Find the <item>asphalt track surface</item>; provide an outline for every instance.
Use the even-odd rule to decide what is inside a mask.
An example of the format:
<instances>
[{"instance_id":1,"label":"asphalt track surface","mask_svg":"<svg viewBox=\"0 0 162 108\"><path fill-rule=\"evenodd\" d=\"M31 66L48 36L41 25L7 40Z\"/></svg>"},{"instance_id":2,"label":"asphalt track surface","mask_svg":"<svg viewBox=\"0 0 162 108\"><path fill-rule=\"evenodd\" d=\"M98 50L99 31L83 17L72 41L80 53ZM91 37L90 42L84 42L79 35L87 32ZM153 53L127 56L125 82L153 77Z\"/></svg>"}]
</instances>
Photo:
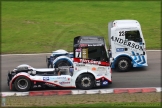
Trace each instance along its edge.
<instances>
[{"instance_id":1,"label":"asphalt track surface","mask_svg":"<svg viewBox=\"0 0 162 108\"><path fill-rule=\"evenodd\" d=\"M150 66L143 68L134 68L129 72L119 72L113 71L112 75L112 79L113 83L110 86L106 87L107 89L112 88L131 88L150 87L161 87L161 51L147 51L148 61L148 65ZM16 67L21 64L28 64L34 67L35 68L46 68L46 56L48 56L51 54L40 54L38 55L13 55L1 56L1 92L10 91L8 86L7 83L7 76L8 70L12 70ZM95 88L93 89L97 89L99 88ZM44 89L39 89L42 90ZM36 88L35 90L37 90Z\"/></svg>"}]
</instances>

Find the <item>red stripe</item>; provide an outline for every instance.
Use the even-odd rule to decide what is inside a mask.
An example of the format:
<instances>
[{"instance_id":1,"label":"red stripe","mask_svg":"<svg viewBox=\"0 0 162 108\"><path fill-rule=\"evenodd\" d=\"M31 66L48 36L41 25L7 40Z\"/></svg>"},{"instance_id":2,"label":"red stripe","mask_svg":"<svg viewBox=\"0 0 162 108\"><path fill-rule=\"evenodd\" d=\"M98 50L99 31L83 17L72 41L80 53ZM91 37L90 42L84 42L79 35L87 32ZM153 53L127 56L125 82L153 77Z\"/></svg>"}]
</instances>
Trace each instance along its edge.
<instances>
[{"instance_id":1,"label":"red stripe","mask_svg":"<svg viewBox=\"0 0 162 108\"><path fill-rule=\"evenodd\" d=\"M101 64L97 64L101 66L110 66L110 63L109 62L96 61L96 62L100 62ZM81 59L80 58L73 58L73 60L75 62L81 63ZM86 61L86 60L88 61L88 59L84 59L84 61ZM88 63L88 62L84 62L84 63ZM93 61L93 60L90 60L90 61ZM94 61L95 62L95 61Z\"/></svg>"}]
</instances>

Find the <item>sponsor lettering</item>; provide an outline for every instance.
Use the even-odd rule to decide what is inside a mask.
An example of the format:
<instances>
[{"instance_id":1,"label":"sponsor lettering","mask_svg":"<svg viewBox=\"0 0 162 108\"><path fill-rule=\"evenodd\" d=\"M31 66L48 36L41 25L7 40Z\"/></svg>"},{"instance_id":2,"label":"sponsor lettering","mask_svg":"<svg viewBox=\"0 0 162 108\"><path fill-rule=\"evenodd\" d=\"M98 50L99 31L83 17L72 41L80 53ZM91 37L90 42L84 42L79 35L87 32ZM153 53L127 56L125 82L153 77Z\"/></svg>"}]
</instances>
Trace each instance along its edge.
<instances>
[{"instance_id":1,"label":"sponsor lettering","mask_svg":"<svg viewBox=\"0 0 162 108\"><path fill-rule=\"evenodd\" d=\"M143 47L139 45L134 43L135 42L130 42L117 37L112 36L111 39L112 41L116 41L115 42L125 46L128 47L136 49L141 50L143 51Z\"/></svg>"},{"instance_id":2,"label":"sponsor lettering","mask_svg":"<svg viewBox=\"0 0 162 108\"><path fill-rule=\"evenodd\" d=\"M53 87L57 86L56 85L49 83L45 83L45 85Z\"/></svg>"},{"instance_id":3,"label":"sponsor lettering","mask_svg":"<svg viewBox=\"0 0 162 108\"><path fill-rule=\"evenodd\" d=\"M88 46L102 46L104 44L88 44Z\"/></svg>"},{"instance_id":4,"label":"sponsor lettering","mask_svg":"<svg viewBox=\"0 0 162 108\"><path fill-rule=\"evenodd\" d=\"M58 82L62 85L67 84L70 84L70 82Z\"/></svg>"},{"instance_id":5,"label":"sponsor lettering","mask_svg":"<svg viewBox=\"0 0 162 108\"><path fill-rule=\"evenodd\" d=\"M57 77L57 79L66 79L66 77Z\"/></svg>"},{"instance_id":6,"label":"sponsor lettering","mask_svg":"<svg viewBox=\"0 0 162 108\"><path fill-rule=\"evenodd\" d=\"M50 82L51 81L57 79L54 77L49 77Z\"/></svg>"},{"instance_id":7,"label":"sponsor lettering","mask_svg":"<svg viewBox=\"0 0 162 108\"><path fill-rule=\"evenodd\" d=\"M89 45L87 44L80 44L79 47L87 47Z\"/></svg>"},{"instance_id":8,"label":"sponsor lettering","mask_svg":"<svg viewBox=\"0 0 162 108\"><path fill-rule=\"evenodd\" d=\"M85 66L85 64L76 64L76 66Z\"/></svg>"},{"instance_id":9,"label":"sponsor lettering","mask_svg":"<svg viewBox=\"0 0 162 108\"><path fill-rule=\"evenodd\" d=\"M96 61L84 59L80 59L80 61L84 63L95 64L101 64L101 62L100 61Z\"/></svg>"}]
</instances>

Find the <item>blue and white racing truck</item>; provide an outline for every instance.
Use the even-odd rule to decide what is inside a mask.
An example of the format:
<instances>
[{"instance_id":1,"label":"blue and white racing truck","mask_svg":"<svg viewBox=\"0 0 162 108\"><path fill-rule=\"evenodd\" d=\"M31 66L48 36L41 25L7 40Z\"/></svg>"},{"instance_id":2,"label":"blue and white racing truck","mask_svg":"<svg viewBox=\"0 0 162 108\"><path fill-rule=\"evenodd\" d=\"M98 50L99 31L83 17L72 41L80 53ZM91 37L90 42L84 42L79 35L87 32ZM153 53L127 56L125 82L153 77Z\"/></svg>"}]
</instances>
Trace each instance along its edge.
<instances>
[{"instance_id":1,"label":"blue and white racing truck","mask_svg":"<svg viewBox=\"0 0 162 108\"><path fill-rule=\"evenodd\" d=\"M128 71L133 67L143 67L148 66L147 62L146 45L142 32L140 24L137 20L115 20L108 23L108 42L109 48L108 50L111 67L111 68L116 69L116 70L121 72ZM68 52L64 50L56 50L58 51L54 51L50 57L46 59L47 63L47 67L69 66L72 66L73 64L73 57L74 57L76 52L75 50L71 53ZM88 42L87 41L86 39L82 39L83 42L91 43L93 44L94 41L92 40L88 40ZM77 39L77 37L73 40ZM98 44L100 44L99 42L98 40Z\"/></svg>"},{"instance_id":2,"label":"blue and white racing truck","mask_svg":"<svg viewBox=\"0 0 162 108\"><path fill-rule=\"evenodd\" d=\"M109 46L110 58L111 68L115 68L118 71L128 71L133 67L143 67L148 66L147 62L146 45L142 32L140 24L137 20L116 20L108 23L108 36Z\"/></svg>"}]
</instances>

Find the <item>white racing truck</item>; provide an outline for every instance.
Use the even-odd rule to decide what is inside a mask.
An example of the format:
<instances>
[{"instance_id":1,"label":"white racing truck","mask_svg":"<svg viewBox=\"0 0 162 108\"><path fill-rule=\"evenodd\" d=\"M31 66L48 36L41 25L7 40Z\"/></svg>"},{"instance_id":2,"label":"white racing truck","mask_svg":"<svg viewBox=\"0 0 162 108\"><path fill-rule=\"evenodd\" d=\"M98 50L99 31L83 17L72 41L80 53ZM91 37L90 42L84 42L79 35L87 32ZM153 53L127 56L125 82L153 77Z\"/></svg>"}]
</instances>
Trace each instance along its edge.
<instances>
[{"instance_id":1,"label":"white racing truck","mask_svg":"<svg viewBox=\"0 0 162 108\"><path fill-rule=\"evenodd\" d=\"M142 32L141 27L139 22L135 20L115 20L108 23L108 37L109 47L108 51L110 55L109 59L110 59L111 68L115 69L118 71L125 72L123 71L128 71L133 67L143 67L148 66L147 62L146 45ZM69 59L67 58L72 58L76 55L75 53L77 52L73 51L72 54L65 51L56 50L58 51L54 51L49 58L46 58L48 68L50 63L51 68L52 67L56 67L65 65L66 66L72 66L72 61ZM85 38L82 42L87 42Z\"/></svg>"},{"instance_id":2,"label":"white racing truck","mask_svg":"<svg viewBox=\"0 0 162 108\"><path fill-rule=\"evenodd\" d=\"M118 71L128 71L133 67L143 67L148 66L147 61L146 46L146 45L142 32L140 24L137 20L115 20L108 23L108 34L109 48L110 58L111 68L115 68Z\"/></svg>"},{"instance_id":3,"label":"white racing truck","mask_svg":"<svg viewBox=\"0 0 162 108\"><path fill-rule=\"evenodd\" d=\"M8 76L7 81L11 91L15 89L22 92L27 91L35 87L41 86L42 87L70 87L76 88L83 89L87 90L97 86L107 86L112 83L111 70L111 68L109 62L109 58L106 45L104 39L105 38L95 36L95 37L92 36L90 37L79 36L74 38L74 56L71 60L71 58L65 58L71 61L73 58L72 66L61 66L50 68L33 68L32 66L25 64L20 65L11 71L8 72Z\"/></svg>"}]
</instances>

